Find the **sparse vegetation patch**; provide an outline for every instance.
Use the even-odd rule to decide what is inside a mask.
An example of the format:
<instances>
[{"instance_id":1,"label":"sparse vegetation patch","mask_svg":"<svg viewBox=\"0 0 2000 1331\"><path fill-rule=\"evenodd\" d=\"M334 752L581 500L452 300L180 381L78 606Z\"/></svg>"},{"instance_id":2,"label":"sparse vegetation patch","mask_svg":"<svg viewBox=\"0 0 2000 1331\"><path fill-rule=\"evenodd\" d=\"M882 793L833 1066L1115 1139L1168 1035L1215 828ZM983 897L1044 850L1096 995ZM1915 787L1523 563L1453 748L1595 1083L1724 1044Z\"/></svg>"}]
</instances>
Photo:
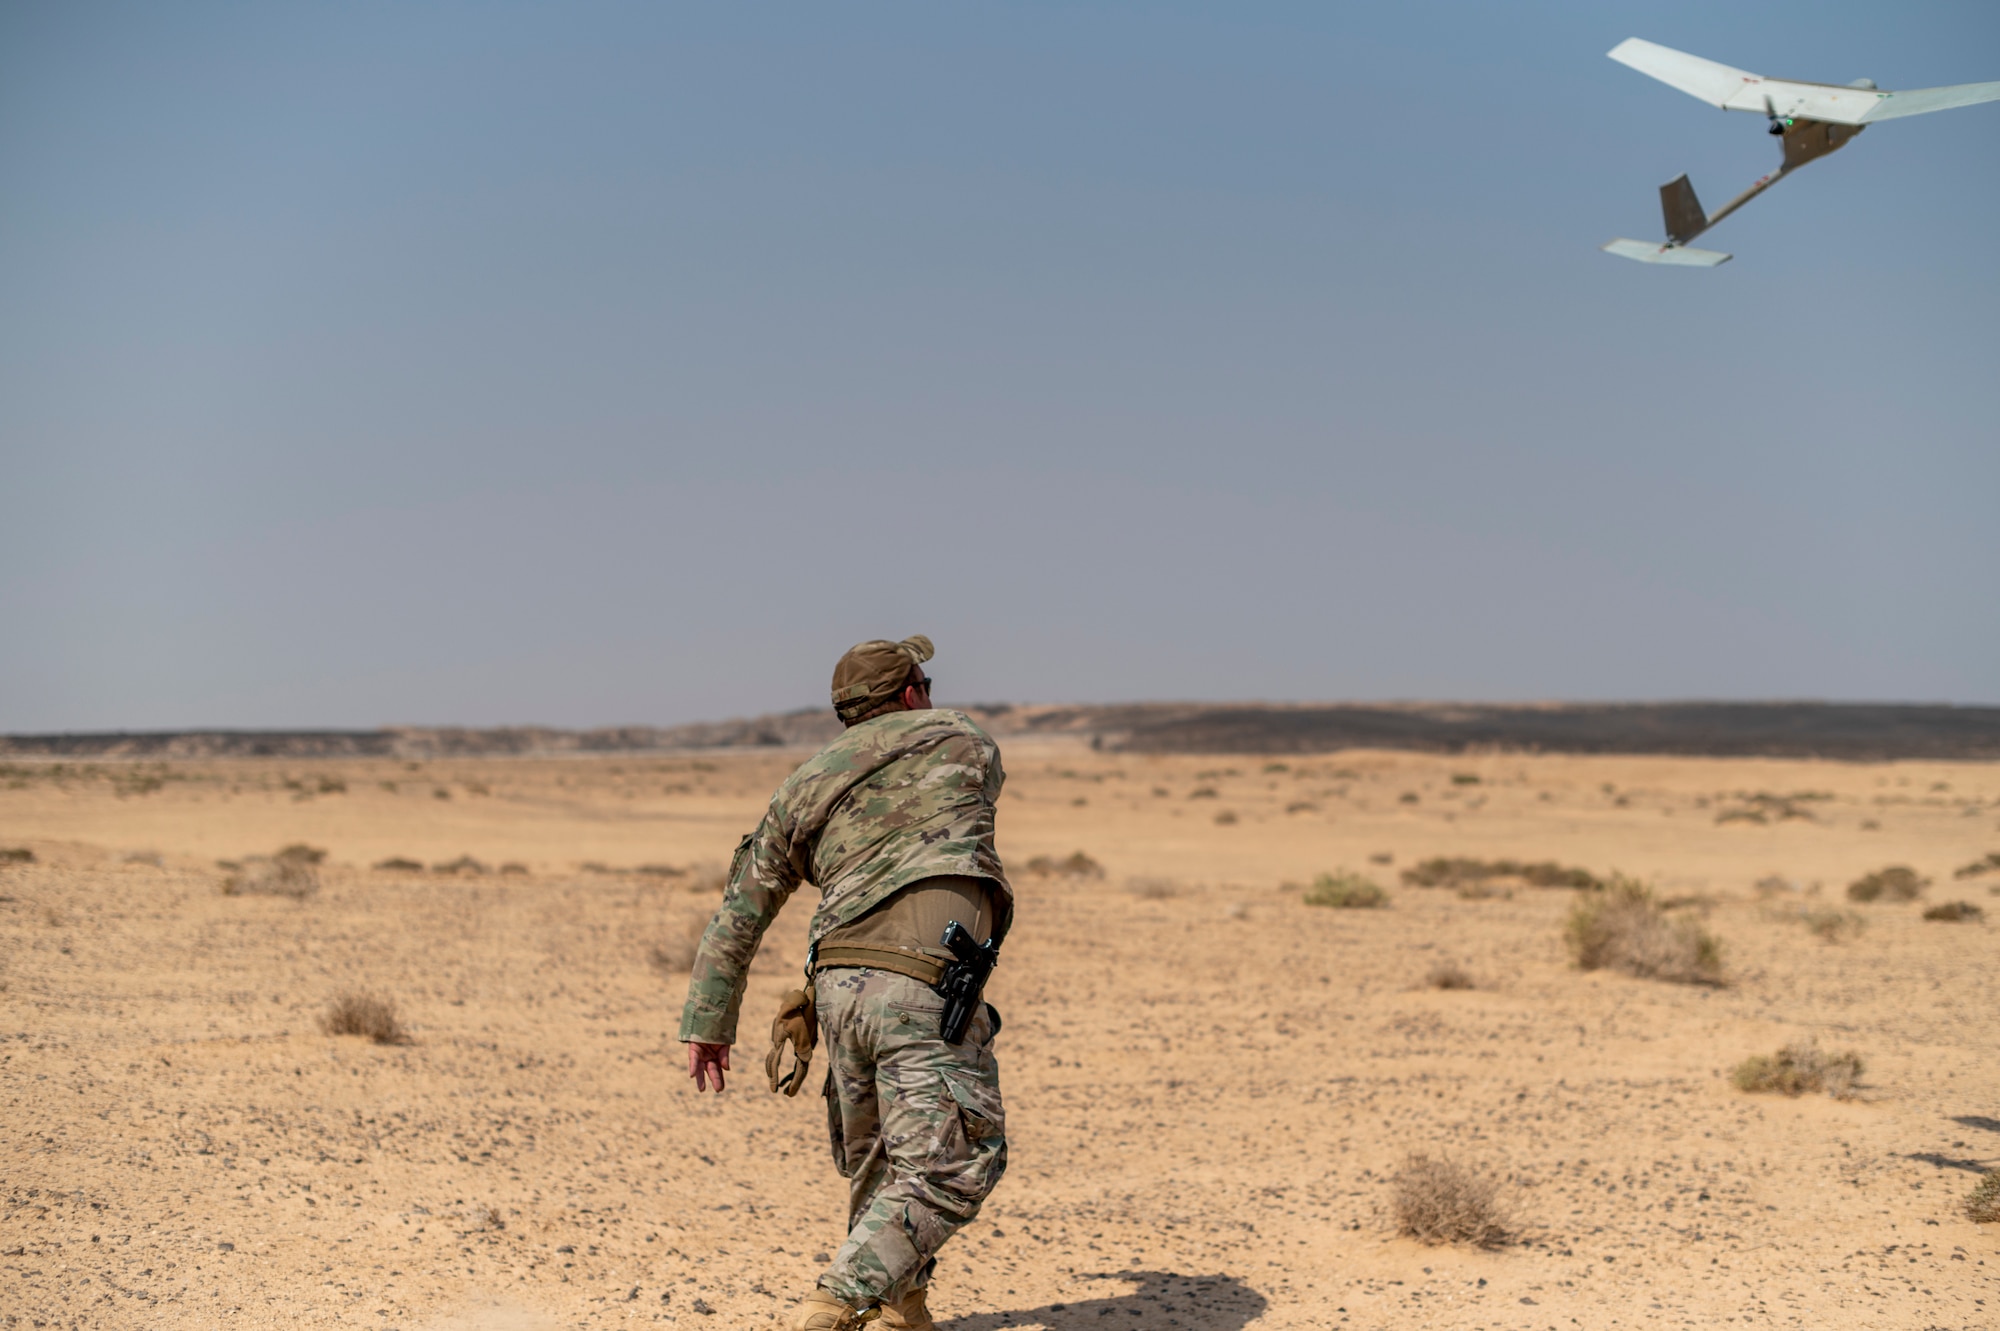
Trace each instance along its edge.
<instances>
[{"instance_id":1,"label":"sparse vegetation patch","mask_svg":"<svg viewBox=\"0 0 2000 1331\"><path fill-rule=\"evenodd\" d=\"M1866 903L1881 900L1907 902L1919 897L1929 884L1929 880L1923 878L1907 865L1892 865L1870 873L1854 881L1847 889L1847 895L1853 901Z\"/></svg>"},{"instance_id":2,"label":"sparse vegetation patch","mask_svg":"<svg viewBox=\"0 0 2000 1331\"><path fill-rule=\"evenodd\" d=\"M1552 861L1525 862L1508 859L1485 860L1463 857L1432 857L1402 871L1402 880L1407 886L1460 888L1497 879L1513 879L1537 887L1589 889L1602 886L1601 880L1586 870L1562 866Z\"/></svg>"},{"instance_id":3,"label":"sparse vegetation patch","mask_svg":"<svg viewBox=\"0 0 2000 1331\"><path fill-rule=\"evenodd\" d=\"M348 993L337 997L320 1020L321 1030L330 1035L352 1035L364 1037L378 1044L397 1045L409 1043L409 1035L400 1024L392 1001L373 995Z\"/></svg>"},{"instance_id":4,"label":"sparse vegetation patch","mask_svg":"<svg viewBox=\"0 0 2000 1331\"><path fill-rule=\"evenodd\" d=\"M320 888L318 866L326 856L325 850L299 843L285 847L272 856L249 856L240 861L217 861L233 870L221 883L221 892L228 896L261 895L279 896L301 901L315 894Z\"/></svg>"},{"instance_id":5,"label":"sparse vegetation patch","mask_svg":"<svg viewBox=\"0 0 2000 1331\"><path fill-rule=\"evenodd\" d=\"M1984 910L1976 904L1963 901L1954 901L1934 905L1924 910L1922 918L1928 921L1951 922L1977 922L1983 920Z\"/></svg>"},{"instance_id":6,"label":"sparse vegetation patch","mask_svg":"<svg viewBox=\"0 0 2000 1331\"><path fill-rule=\"evenodd\" d=\"M385 872L419 873L423 871L424 866L415 860L400 856L387 858L377 862L372 867L375 871Z\"/></svg>"},{"instance_id":7,"label":"sparse vegetation patch","mask_svg":"<svg viewBox=\"0 0 2000 1331\"><path fill-rule=\"evenodd\" d=\"M1336 908L1378 908L1386 905L1388 900L1386 892L1374 882L1358 874L1343 871L1333 874L1319 874L1303 896L1304 904Z\"/></svg>"},{"instance_id":8,"label":"sparse vegetation patch","mask_svg":"<svg viewBox=\"0 0 2000 1331\"><path fill-rule=\"evenodd\" d=\"M1180 895L1181 889L1179 884L1174 880L1162 877L1135 877L1126 880L1126 887L1129 892L1142 899L1153 900L1171 899Z\"/></svg>"},{"instance_id":9,"label":"sparse vegetation patch","mask_svg":"<svg viewBox=\"0 0 2000 1331\"><path fill-rule=\"evenodd\" d=\"M1822 1052L1814 1040L1806 1039L1788 1044L1774 1056L1756 1055L1745 1060L1735 1068L1731 1078L1738 1089L1748 1092L1777 1093L1795 1097L1807 1093L1825 1093L1837 1099L1848 1099L1854 1096L1863 1068L1861 1059L1852 1051L1836 1054Z\"/></svg>"},{"instance_id":10,"label":"sparse vegetation patch","mask_svg":"<svg viewBox=\"0 0 2000 1331\"><path fill-rule=\"evenodd\" d=\"M1695 920L1671 913L1644 884L1620 877L1600 889L1580 894L1566 922L1566 940L1575 963L1583 970L1610 969L1636 976L1680 983L1717 984L1721 982L1720 943Z\"/></svg>"},{"instance_id":11,"label":"sparse vegetation patch","mask_svg":"<svg viewBox=\"0 0 2000 1331\"><path fill-rule=\"evenodd\" d=\"M2000 851L1990 852L1985 856L1960 867L1954 871L1954 878L1962 880L1977 877L1991 873L2000 873Z\"/></svg>"},{"instance_id":12,"label":"sparse vegetation patch","mask_svg":"<svg viewBox=\"0 0 2000 1331\"><path fill-rule=\"evenodd\" d=\"M1815 906L1801 909L1798 916L1809 932L1829 942L1835 942L1858 935L1866 925L1865 917L1850 911L1842 911L1829 906Z\"/></svg>"},{"instance_id":13,"label":"sparse vegetation patch","mask_svg":"<svg viewBox=\"0 0 2000 1331\"><path fill-rule=\"evenodd\" d=\"M1056 877L1070 879L1100 879L1104 877L1104 869L1100 864L1085 853L1079 850L1066 857L1059 859L1044 855L1032 857L1026 865L1028 873L1041 877Z\"/></svg>"},{"instance_id":14,"label":"sparse vegetation patch","mask_svg":"<svg viewBox=\"0 0 2000 1331\"><path fill-rule=\"evenodd\" d=\"M1976 1223L2000 1223L2000 1169L1986 1171L1975 1186L1966 1203L1966 1215Z\"/></svg>"},{"instance_id":15,"label":"sparse vegetation patch","mask_svg":"<svg viewBox=\"0 0 2000 1331\"><path fill-rule=\"evenodd\" d=\"M36 858L32 849L25 847L0 847L0 864L10 864L33 863Z\"/></svg>"},{"instance_id":16,"label":"sparse vegetation patch","mask_svg":"<svg viewBox=\"0 0 2000 1331\"><path fill-rule=\"evenodd\" d=\"M1426 985L1431 988L1443 990L1469 990L1475 987L1471 977L1458 963L1440 960L1432 965L1426 976Z\"/></svg>"},{"instance_id":17,"label":"sparse vegetation patch","mask_svg":"<svg viewBox=\"0 0 2000 1331\"><path fill-rule=\"evenodd\" d=\"M1497 1247L1506 1241L1507 1229L1497 1201L1498 1185L1490 1177L1451 1161L1415 1153L1406 1158L1393 1180L1393 1211L1398 1232L1428 1244L1461 1243L1479 1247Z\"/></svg>"}]
</instances>

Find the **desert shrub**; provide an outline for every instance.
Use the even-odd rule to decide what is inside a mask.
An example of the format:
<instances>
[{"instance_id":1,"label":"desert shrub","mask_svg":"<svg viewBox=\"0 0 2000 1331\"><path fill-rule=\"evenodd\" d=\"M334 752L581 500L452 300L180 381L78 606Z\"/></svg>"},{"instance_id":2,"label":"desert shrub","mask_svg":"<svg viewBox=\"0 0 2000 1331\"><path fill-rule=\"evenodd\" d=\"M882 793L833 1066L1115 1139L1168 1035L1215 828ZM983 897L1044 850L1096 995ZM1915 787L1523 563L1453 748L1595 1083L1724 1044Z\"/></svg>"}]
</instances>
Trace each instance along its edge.
<instances>
[{"instance_id":1,"label":"desert shrub","mask_svg":"<svg viewBox=\"0 0 2000 1331\"><path fill-rule=\"evenodd\" d=\"M1474 982L1468 973L1456 963L1441 960L1431 966L1426 976L1427 987L1443 990L1469 990L1474 988Z\"/></svg>"},{"instance_id":2,"label":"desert shrub","mask_svg":"<svg viewBox=\"0 0 2000 1331\"><path fill-rule=\"evenodd\" d=\"M1929 921L1954 922L1976 922L1983 919L1984 912L1981 907L1973 903L1962 901L1954 901L1934 905L1923 911L1922 918Z\"/></svg>"},{"instance_id":3,"label":"desert shrub","mask_svg":"<svg viewBox=\"0 0 2000 1331\"><path fill-rule=\"evenodd\" d=\"M162 855L155 851L134 851L126 854L123 858L123 862L129 864L137 864L157 868L164 867L164 860Z\"/></svg>"},{"instance_id":4,"label":"desert shrub","mask_svg":"<svg viewBox=\"0 0 2000 1331\"><path fill-rule=\"evenodd\" d=\"M527 875L530 871L528 866L522 862L510 861L502 864L498 871L503 875Z\"/></svg>"},{"instance_id":5,"label":"desert shrub","mask_svg":"<svg viewBox=\"0 0 2000 1331\"><path fill-rule=\"evenodd\" d=\"M1745 1060L1734 1069L1732 1079L1738 1089L1748 1092L1771 1092L1790 1096L1823 1092L1837 1099L1852 1098L1863 1070L1859 1056L1852 1051L1833 1055L1822 1051L1812 1039L1791 1042L1774 1056L1756 1055Z\"/></svg>"},{"instance_id":6,"label":"desert shrub","mask_svg":"<svg viewBox=\"0 0 2000 1331\"><path fill-rule=\"evenodd\" d=\"M634 871L637 875L672 878L685 876L686 870L678 866L659 863L637 865Z\"/></svg>"},{"instance_id":7,"label":"desert shrub","mask_svg":"<svg viewBox=\"0 0 2000 1331\"><path fill-rule=\"evenodd\" d=\"M1320 874L1304 893L1304 904L1337 908L1372 908L1386 906L1388 897L1379 885L1360 875L1344 871L1336 874Z\"/></svg>"},{"instance_id":8,"label":"desert shrub","mask_svg":"<svg viewBox=\"0 0 2000 1331\"><path fill-rule=\"evenodd\" d=\"M1637 976L1682 983L1720 983L1720 943L1694 920L1671 914L1646 886L1631 879L1615 878L1602 889L1581 894L1571 910L1565 927L1566 940L1576 964L1583 970L1610 969Z\"/></svg>"},{"instance_id":9,"label":"desert shrub","mask_svg":"<svg viewBox=\"0 0 2000 1331\"><path fill-rule=\"evenodd\" d=\"M1517 879L1537 887L1593 888L1602 885L1600 880L1586 870L1562 866L1552 861L1525 862L1508 859L1485 860L1463 857L1434 857L1402 871L1402 881L1409 886L1458 888L1496 878Z\"/></svg>"},{"instance_id":10,"label":"desert shrub","mask_svg":"<svg viewBox=\"0 0 2000 1331\"><path fill-rule=\"evenodd\" d=\"M337 997L320 1020L321 1030L330 1035L353 1035L365 1037L378 1044L392 1045L409 1043L409 1036L400 1024L392 1001L372 995L348 993Z\"/></svg>"},{"instance_id":11,"label":"desert shrub","mask_svg":"<svg viewBox=\"0 0 2000 1331\"><path fill-rule=\"evenodd\" d=\"M1480 881L1468 883L1456 889L1455 895L1464 900L1511 899L1513 894L1511 889L1495 886L1486 882Z\"/></svg>"},{"instance_id":12,"label":"desert shrub","mask_svg":"<svg viewBox=\"0 0 2000 1331\"><path fill-rule=\"evenodd\" d=\"M1955 879L1968 879L1990 873L2000 872L2000 851L1989 852L1985 857L1971 862L1956 869L1953 875Z\"/></svg>"},{"instance_id":13,"label":"desert shrub","mask_svg":"<svg viewBox=\"0 0 2000 1331\"><path fill-rule=\"evenodd\" d=\"M1486 1175L1447 1160L1416 1154L1408 1156L1393 1179L1393 1212L1398 1232L1428 1244L1463 1243L1481 1247L1497 1247L1507 1239L1506 1226L1497 1201L1498 1184Z\"/></svg>"},{"instance_id":14,"label":"desert shrub","mask_svg":"<svg viewBox=\"0 0 2000 1331\"><path fill-rule=\"evenodd\" d=\"M7 864L34 863L36 858L32 849L25 847L0 847L0 864Z\"/></svg>"},{"instance_id":15,"label":"desert shrub","mask_svg":"<svg viewBox=\"0 0 2000 1331\"><path fill-rule=\"evenodd\" d=\"M397 856L378 861L372 867L375 871L413 873L422 872L424 867L420 862L404 857Z\"/></svg>"},{"instance_id":16,"label":"desert shrub","mask_svg":"<svg viewBox=\"0 0 2000 1331\"><path fill-rule=\"evenodd\" d=\"M1855 902L1872 902L1880 900L1909 901L1916 899L1928 885L1928 881L1917 874L1915 870L1905 865L1892 865L1870 873L1856 880L1847 887L1847 896Z\"/></svg>"},{"instance_id":17,"label":"desert shrub","mask_svg":"<svg viewBox=\"0 0 2000 1331\"><path fill-rule=\"evenodd\" d=\"M1214 799L1220 797L1219 789L1209 786L1202 786L1191 790L1188 799Z\"/></svg>"},{"instance_id":18,"label":"desert shrub","mask_svg":"<svg viewBox=\"0 0 2000 1331\"><path fill-rule=\"evenodd\" d=\"M221 892L227 896L268 895L303 900L315 894L320 886L317 865L325 856L326 851L300 844L285 847L273 856L250 856L234 863L235 869L221 883Z\"/></svg>"},{"instance_id":19,"label":"desert shrub","mask_svg":"<svg viewBox=\"0 0 2000 1331\"><path fill-rule=\"evenodd\" d=\"M1105 874L1103 867L1084 852L1079 850L1059 860L1045 855L1032 857L1026 866L1029 873L1043 877L1058 877L1076 879L1102 879Z\"/></svg>"},{"instance_id":20,"label":"desert shrub","mask_svg":"<svg viewBox=\"0 0 2000 1331\"><path fill-rule=\"evenodd\" d=\"M690 867L687 886L693 892L720 895L727 889L729 878L729 871L726 865L712 862L706 862Z\"/></svg>"},{"instance_id":21,"label":"desert shrub","mask_svg":"<svg viewBox=\"0 0 2000 1331\"><path fill-rule=\"evenodd\" d=\"M1816 906L1800 910L1799 918L1811 934L1831 942L1860 934L1867 921L1861 915L1827 906Z\"/></svg>"},{"instance_id":22,"label":"desert shrub","mask_svg":"<svg viewBox=\"0 0 2000 1331\"><path fill-rule=\"evenodd\" d=\"M1967 1199L1965 1208L1968 1218L1978 1223L2000 1223L2000 1168L1984 1173Z\"/></svg>"},{"instance_id":23,"label":"desert shrub","mask_svg":"<svg viewBox=\"0 0 2000 1331\"><path fill-rule=\"evenodd\" d=\"M1301 800L1288 803L1285 808L1285 813L1290 814L1315 812L1319 811L1320 806L1312 801Z\"/></svg>"},{"instance_id":24,"label":"desert shrub","mask_svg":"<svg viewBox=\"0 0 2000 1331\"><path fill-rule=\"evenodd\" d=\"M1220 826L1233 826L1239 821L1238 816L1234 811L1221 810L1214 817L1213 822Z\"/></svg>"},{"instance_id":25,"label":"desert shrub","mask_svg":"<svg viewBox=\"0 0 2000 1331\"><path fill-rule=\"evenodd\" d=\"M1455 786L1471 786L1481 784L1481 777L1472 773L1453 773L1450 777L1451 783Z\"/></svg>"},{"instance_id":26,"label":"desert shrub","mask_svg":"<svg viewBox=\"0 0 2000 1331\"><path fill-rule=\"evenodd\" d=\"M1404 804L1416 804L1420 802L1420 796L1417 792L1411 791L1406 791L1398 796L1398 802Z\"/></svg>"},{"instance_id":27,"label":"desert shrub","mask_svg":"<svg viewBox=\"0 0 2000 1331\"><path fill-rule=\"evenodd\" d=\"M648 951L647 960L650 967L666 977L691 972L707 922L696 917L679 922L665 938L653 943Z\"/></svg>"},{"instance_id":28,"label":"desert shrub","mask_svg":"<svg viewBox=\"0 0 2000 1331\"><path fill-rule=\"evenodd\" d=\"M477 876L490 872L487 865L468 854L463 854L453 860L432 865L432 872L455 875L460 873Z\"/></svg>"},{"instance_id":29,"label":"desert shrub","mask_svg":"<svg viewBox=\"0 0 2000 1331\"><path fill-rule=\"evenodd\" d=\"M1126 890L1141 899L1155 900L1171 899L1180 895L1180 886L1175 880L1161 877L1136 877L1126 880Z\"/></svg>"}]
</instances>

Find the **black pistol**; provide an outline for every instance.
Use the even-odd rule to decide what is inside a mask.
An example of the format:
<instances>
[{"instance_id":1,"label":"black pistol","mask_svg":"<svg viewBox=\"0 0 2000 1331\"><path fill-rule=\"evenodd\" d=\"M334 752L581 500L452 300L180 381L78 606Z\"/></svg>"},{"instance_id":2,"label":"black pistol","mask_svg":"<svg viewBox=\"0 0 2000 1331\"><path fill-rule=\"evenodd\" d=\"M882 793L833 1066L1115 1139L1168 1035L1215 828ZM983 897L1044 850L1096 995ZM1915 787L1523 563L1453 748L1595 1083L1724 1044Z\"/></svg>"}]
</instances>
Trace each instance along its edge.
<instances>
[{"instance_id":1,"label":"black pistol","mask_svg":"<svg viewBox=\"0 0 2000 1331\"><path fill-rule=\"evenodd\" d=\"M954 956L945 966L935 989L946 1001L940 1020L940 1034L948 1044L961 1043L972 1017L982 1002L983 988L998 959L999 945L996 940L981 944L955 919L946 925L941 942Z\"/></svg>"}]
</instances>

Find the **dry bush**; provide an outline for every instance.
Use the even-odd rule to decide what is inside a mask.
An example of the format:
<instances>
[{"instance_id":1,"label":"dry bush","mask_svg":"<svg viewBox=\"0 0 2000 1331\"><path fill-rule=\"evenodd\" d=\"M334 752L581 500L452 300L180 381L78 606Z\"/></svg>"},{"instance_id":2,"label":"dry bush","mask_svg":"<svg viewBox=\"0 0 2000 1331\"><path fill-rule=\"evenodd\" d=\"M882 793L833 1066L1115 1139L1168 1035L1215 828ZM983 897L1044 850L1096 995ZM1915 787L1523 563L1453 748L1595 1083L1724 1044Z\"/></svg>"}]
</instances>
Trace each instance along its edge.
<instances>
[{"instance_id":1,"label":"dry bush","mask_svg":"<svg viewBox=\"0 0 2000 1331\"><path fill-rule=\"evenodd\" d=\"M1968 879L1990 873L2000 872L2000 850L1989 853L1981 859L1973 861L1955 870L1953 875L1955 879Z\"/></svg>"},{"instance_id":2,"label":"dry bush","mask_svg":"<svg viewBox=\"0 0 2000 1331\"><path fill-rule=\"evenodd\" d=\"M1565 928L1566 941L1577 965L1584 970L1607 968L1636 976L1682 983L1721 983L1720 943L1694 920L1672 915L1645 885L1630 879L1616 878L1602 889L1581 894L1571 910Z\"/></svg>"},{"instance_id":3,"label":"dry bush","mask_svg":"<svg viewBox=\"0 0 2000 1331\"><path fill-rule=\"evenodd\" d=\"M1793 1041L1774 1056L1755 1055L1745 1060L1734 1069L1732 1080L1738 1089L1748 1092L1771 1092L1791 1096L1823 1092L1837 1099L1848 1099L1854 1097L1863 1068L1860 1057L1851 1051L1839 1054L1829 1054L1820 1050L1814 1040Z\"/></svg>"},{"instance_id":4,"label":"dry bush","mask_svg":"<svg viewBox=\"0 0 2000 1331\"><path fill-rule=\"evenodd\" d=\"M32 849L25 847L0 847L0 864L10 864L33 863L36 858Z\"/></svg>"},{"instance_id":5,"label":"dry bush","mask_svg":"<svg viewBox=\"0 0 2000 1331\"><path fill-rule=\"evenodd\" d=\"M704 918L689 918L676 924L666 937L652 944L648 951L647 959L650 966L664 976L682 975L691 972L707 922Z\"/></svg>"},{"instance_id":6,"label":"dry bush","mask_svg":"<svg viewBox=\"0 0 2000 1331\"><path fill-rule=\"evenodd\" d=\"M1388 900L1386 892L1372 881L1358 874L1344 871L1337 874L1319 874L1302 898L1306 905L1340 908L1375 908L1385 906Z\"/></svg>"},{"instance_id":7,"label":"dry bush","mask_svg":"<svg viewBox=\"0 0 2000 1331\"><path fill-rule=\"evenodd\" d=\"M1029 860L1026 867L1028 872L1036 876L1094 880L1105 877L1105 871L1101 865L1079 849L1061 860L1046 855L1036 856Z\"/></svg>"},{"instance_id":8,"label":"dry bush","mask_svg":"<svg viewBox=\"0 0 2000 1331\"><path fill-rule=\"evenodd\" d=\"M1930 883L1907 865L1892 865L1868 874L1854 881L1847 889L1848 898L1857 902L1871 902L1882 900L1907 902L1916 899Z\"/></svg>"},{"instance_id":9,"label":"dry bush","mask_svg":"<svg viewBox=\"0 0 2000 1331\"><path fill-rule=\"evenodd\" d=\"M1407 886L1461 888L1485 883L1492 879L1515 879L1537 887L1595 888L1602 885L1601 881L1586 870L1562 866L1552 861L1524 862L1508 859L1486 860L1463 857L1434 857L1402 871L1402 880Z\"/></svg>"},{"instance_id":10,"label":"dry bush","mask_svg":"<svg viewBox=\"0 0 2000 1331\"><path fill-rule=\"evenodd\" d=\"M134 851L126 854L123 858L123 862L129 864L137 864L157 868L164 867L164 861L162 855L156 851Z\"/></svg>"},{"instance_id":11,"label":"dry bush","mask_svg":"<svg viewBox=\"0 0 2000 1331\"><path fill-rule=\"evenodd\" d=\"M397 1045L409 1043L409 1036L399 1023L393 1002L373 995L348 993L337 997L320 1020L321 1030L330 1035L355 1035L367 1038L378 1044Z\"/></svg>"},{"instance_id":12,"label":"dry bush","mask_svg":"<svg viewBox=\"0 0 2000 1331\"><path fill-rule=\"evenodd\" d=\"M460 1215L466 1227L464 1233L503 1231L506 1227L505 1221L499 1210L491 1205L482 1203L469 1206Z\"/></svg>"},{"instance_id":13,"label":"dry bush","mask_svg":"<svg viewBox=\"0 0 2000 1331\"><path fill-rule=\"evenodd\" d=\"M1512 889L1503 887L1497 887L1485 882L1473 882L1460 887L1456 891L1455 895L1464 900L1511 899L1513 894Z\"/></svg>"},{"instance_id":14,"label":"dry bush","mask_svg":"<svg viewBox=\"0 0 2000 1331\"><path fill-rule=\"evenodd\" d=\"M1127 880L1125 885L1128 892L1143 899L1152 900L1163 900L1178 897L1181 893L1181 885L1174 880L1161 877L1135 877Z\"/></svg>"},{"instance_id":15,"label":"dry bush","mask_svg":"<svg viewBox=\"0 0 2000 1331\"><path fill-rule=\"evenodd\" d=\"M503 875L526 875L530 873L529 867L525 863L514 861L502 863L498 872Z\"/></svg>"},{"instance_id":16,"label":"dry bush","mask_svg":"<svg viewBox=\"0 0 2000 1331\"><path fill-rule=\"evenodd\" d=\"M397 856L388 858L374 863L372 867L375 871L387 872L420 873L424 867L420 862L404 857Z\"/></svg>"},{"instance_id":17,"label":"dry bush","mask_svg":"<svg viewBox=\"0 0 2000 1331\"><path fill-rule=\"evenodd\" d=\"M693 866L688 870L686 887L693 892L720 895L728 888L729 872L727 866L712 862L704 862Z\"/></svg>"},{"instance_id":18,"label":"dry bush","mask_svg":"<svg viewBox=\"0 0 2000 1331\"><path fill-rule=\"evenodd\" d=\"M484 875L489 872L487 865L468 854L463 854L456 859L432 865L432 871L437 873L455 875L463 873L474 876Z\"/></svg>"},{"instance_id":19,"label":"dry bush","mask_svg":"<svg viewBox=\"0 0 2000 1331\"><path fill-rule=\"evenodd\" d=\"M688 871L678 866L658 863L637 865L633 872L643 876L674 878L685 876Z\"/></svg>"},{"instance_id":20,"label":"dry bush","mask_svg":"<svg viewBox=\"0 0 2000 1331\"><path fill-rule=\"evenodd\" d=\"M295 900L303 900L315 894L320 886L317 866L325 857L326 851L300 843L285 847L273 856L249 856L238 862L217 862L234 864L235 870L221 883L221 892L227 896L261 895L280 896Z\"/></svg>"},{"instance_id":21,"label":"dry bush","mask_svg":"<svg viewBox=\"0 0 2000 1331\"><path fill-rule=\"evenodd\" d=\"M1426 987L1443 990L1469 990L1475 987L1472 977L1456 963L1442 960L1432 965L1426 976Z\"/></svg>"},{"instance_id":22,"label":"dry bush","mask_svg":"<svg viewBox=\"0 0 2000 1331\"><path fill-rule=\"evenodd\" d=\"M1222 826L1229 826L1234 825L1239 821L1238 816L1234 811L1224 810L1217 813L1213 820L1215 824Z\"/></svg>"},{"instance_id":23,"label":"dry bush","mask_svg":"<svg viewBox=\"0 0 2000 1331\"><path fill-rule=\"evenodd\" d=\"M1497 1201L1498 1185L1490 1177L1447 1160L1415 1154L1408 1156L1393 1179L1393 1208L1398 1232L1428 1244L1461 1243L1490 1248L1503 1244L1509 1235Z\"/></svg>"},{"instance_id":24,"label":"dry bush","mask_svg":"<svg viewBox=\"0 0 2000 1331\"><path fill-rule=\"evenodd\" d=\"M1799 910L1798 917L1811 933L1829 942L1838 942L1841 938L1859 935L1867 921L1861 915L1827 906L1815 906Z\"/></svg>"},{"instance_id":25,"label":"dry bush","mask_svg":"<svg viewBox=\"0 0 2000 1331\"><path fill-rule=\"evenodd\" d=\"M1967 1199L1965 1208L1968 1218L1977 1223L2000 1223L2000 1169L1986 1171L1980 1179Z\"/></svg>"},{"instance_id":26,"label":"dry bush","mask_svg":"<svg viewBox=\"0 0 2000 1331\"><path fill-rule=\"evenodd\" d=\"M1977 922L1983 919L1985 913L1981 907L1973 903L1962 901L1954 901L1934 905L1923 911L1922 918L1931 921L1954 922Z\"/></svg>"}]
</instances>

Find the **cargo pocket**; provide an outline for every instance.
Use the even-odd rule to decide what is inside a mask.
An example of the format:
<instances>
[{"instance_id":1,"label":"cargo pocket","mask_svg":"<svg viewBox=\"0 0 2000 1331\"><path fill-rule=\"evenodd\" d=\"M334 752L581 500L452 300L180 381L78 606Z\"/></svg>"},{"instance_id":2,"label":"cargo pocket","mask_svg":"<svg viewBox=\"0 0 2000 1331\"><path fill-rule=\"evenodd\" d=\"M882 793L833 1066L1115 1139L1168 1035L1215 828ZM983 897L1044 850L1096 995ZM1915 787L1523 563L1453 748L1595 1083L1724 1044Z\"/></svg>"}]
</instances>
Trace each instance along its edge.
<instances>
[{"instance_id":1,"label":"cargo pocket","mask_svg":"<svg viewBox=\"0 0 2000 1331\"><path fill-rule=\"evenodd\" d=\"M987 1085L976 1076L960 1070L942 1071L941 1077L956 1111L967 1141L975 1149L1004 1138L1004 1111L997 1086Z\"/></svg>"}]
</instances>

